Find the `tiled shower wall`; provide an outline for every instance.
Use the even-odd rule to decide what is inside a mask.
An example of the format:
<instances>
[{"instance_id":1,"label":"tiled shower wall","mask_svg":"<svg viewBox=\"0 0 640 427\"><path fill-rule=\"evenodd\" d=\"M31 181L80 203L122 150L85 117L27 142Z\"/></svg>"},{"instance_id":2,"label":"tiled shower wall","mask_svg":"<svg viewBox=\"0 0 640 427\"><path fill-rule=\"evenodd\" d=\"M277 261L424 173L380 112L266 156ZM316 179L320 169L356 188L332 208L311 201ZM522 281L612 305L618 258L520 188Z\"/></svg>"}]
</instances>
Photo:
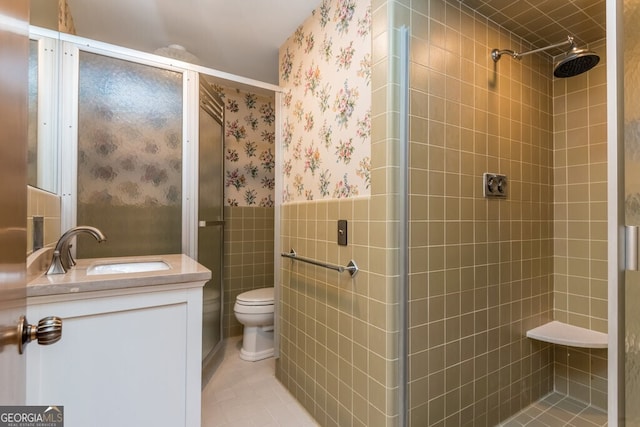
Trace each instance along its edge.
<instances>
[{"instance_id":1,"label":"tiled shower wall","mask_svg":"<svg viewBox=\"0 0 640 427\"><path fill-rule=\"evenodd\" d=\"M567 79L555 79L553 85L554 111L554 318L567 323L607 333L607 156L606 71L606 45L604 40L588 46L601 57L600 63L589 72ZM607 407L607 351L602 349L580 349L558 346L555 350L555 386L558 391L602 408Z\"/></svg>"},{"instance_id":2,"label":"tiled shower wall","mask_svg":"<svg viewBox=\"0 0 640 427\"><path fill-rule=\"evenodd\" d=\"M413 8L406 11L411 30L410 161L410 325L409 348L410 422L412 426L452 425L461 426L493 426L553 389L553 346L525 338L525 330L552 320L553 300L553 158L551 76L551 61L539 54L516 62L506 55L497 65L490 59L491 48L509 48L520 52L531 47L457 1L434 0L427 2L411 2ZM502 201L483 198L482 175L486 171L508 176L508 197Z\"/></svg>"}]
</instances>

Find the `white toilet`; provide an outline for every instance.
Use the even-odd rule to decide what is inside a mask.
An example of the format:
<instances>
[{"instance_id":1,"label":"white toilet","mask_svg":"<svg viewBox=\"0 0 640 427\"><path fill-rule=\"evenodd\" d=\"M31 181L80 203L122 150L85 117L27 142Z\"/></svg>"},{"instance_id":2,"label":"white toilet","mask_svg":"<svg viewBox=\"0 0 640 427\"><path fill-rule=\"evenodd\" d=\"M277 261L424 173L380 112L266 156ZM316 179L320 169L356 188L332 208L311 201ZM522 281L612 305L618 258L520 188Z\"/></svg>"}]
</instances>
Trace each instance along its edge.
<instances>
[{"instance_id":1,"label":"white toilet","mask_svg":"<svg viewBox=\"0 0 640 427\"><path fill-rule=\"evenodd\" d=\"M274 334L274 287L256 289L245 292L237 296L234 311L236 317L239 322L244 325L242 348L240 352L240 358L249 361L258 361L273 356L274 352L273 336Z\"/></svg>"}]
</instances>

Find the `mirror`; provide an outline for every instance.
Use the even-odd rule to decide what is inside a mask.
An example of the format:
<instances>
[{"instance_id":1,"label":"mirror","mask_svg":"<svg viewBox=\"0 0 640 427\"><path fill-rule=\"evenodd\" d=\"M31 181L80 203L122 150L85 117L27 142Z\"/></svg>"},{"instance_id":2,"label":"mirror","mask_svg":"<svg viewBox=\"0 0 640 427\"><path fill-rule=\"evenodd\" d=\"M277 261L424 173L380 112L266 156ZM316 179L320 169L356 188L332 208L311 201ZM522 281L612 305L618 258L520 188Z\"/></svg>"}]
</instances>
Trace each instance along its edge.
<instances>
[{"instance_id":1,"label":"mirror","mask_svg":"<svg viewBox=\"0 0 640 427\"><path fill-rule=\"evenodd\" d=\"M29 47L28 106L28 130L27 175L27 184L38 188L37 170L38 154L38 136L37 132L38 124L38 74L38 42L34 40L30 40Z\"/></svg>"},{"instance_id":2,"label":"mirror","mask_svg":"<svg viewBox=\"0 0 640 427\"><path fill-rule=\"evenodd\" d=\"M27 183L31 186L53 193L57 192L58 172L58 133L57 94L58 90L57 77L56 39L32 35L30 42L29 68L28 127L28 144L27 163L28 179Z\"/></svg>"},{"instance_id":3,"label":"mirror","mask_svg":"<svg viewBox=\"0 0 640 427\"><path fill-rule=\"evenodd\" d=\"M58 171L58 118L56 113L58 103L57 88L58 65L54 54L59 31L66 31L73 28L73 23L66 19L66 0L30 0L30 24L48 30L47 37L31 33L29 63L28 134L29 138L27 158L28 168L28 185L53 193L57 193Z\"/></svg>"}]
</instances>

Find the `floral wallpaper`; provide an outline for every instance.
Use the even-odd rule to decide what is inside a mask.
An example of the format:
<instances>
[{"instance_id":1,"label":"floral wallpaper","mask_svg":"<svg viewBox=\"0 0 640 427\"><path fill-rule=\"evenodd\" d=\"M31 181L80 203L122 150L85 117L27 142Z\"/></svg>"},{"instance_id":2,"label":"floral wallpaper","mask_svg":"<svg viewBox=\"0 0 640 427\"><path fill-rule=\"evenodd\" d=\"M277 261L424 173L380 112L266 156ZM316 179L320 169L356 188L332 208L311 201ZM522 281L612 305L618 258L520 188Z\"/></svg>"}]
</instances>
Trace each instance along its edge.
<instances>
[{"instance_id":1,"label":"floral wallpaper","mask_svg":"<svg viewBox=\"0 0 640 427\"><path fill-rule=\"evenodd\" d=\"M283 135L284 165L283 202L362 196L370 195L371 61L371 1L353 0L325 0L279 49L280 84L285 90L283 110Z\"/></svg>"},{"instance_id":2,"label":"floral wallpaper","mask_svg":"<svg viewBox=\"0 0 640 427\"><path fill-rule=\"evenodd\" d=\"M63 1L59 1L58 24L58 30L70 34L76 34L76 31L71 11L67 1L65 0Z\"/></svg>"},{"instance_id":3,"label":"floral wallpaper","mask_svg":"<svg viewBox=\"0 0 640 427\"><path fill-rule=\"evenodd\" d=\"M225 102L225 147L224 151L225 161L225 206L248 206L273 207L275 202L274 198L275 178L275 115L274 98L243 91L233 88L216 85L215 89Z\"/></svg>"}]
</instances>

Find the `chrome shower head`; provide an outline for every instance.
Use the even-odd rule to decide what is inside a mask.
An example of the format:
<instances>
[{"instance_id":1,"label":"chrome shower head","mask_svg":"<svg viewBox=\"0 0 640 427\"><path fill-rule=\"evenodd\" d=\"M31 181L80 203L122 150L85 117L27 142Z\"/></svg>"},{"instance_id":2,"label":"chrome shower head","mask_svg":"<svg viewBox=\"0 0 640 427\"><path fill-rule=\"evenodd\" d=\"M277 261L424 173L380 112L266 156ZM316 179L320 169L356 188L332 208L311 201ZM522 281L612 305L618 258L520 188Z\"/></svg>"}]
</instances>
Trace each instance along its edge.
<instances>
[{"instance_id":1,"label":"chrome shower head","mask_svg":"<svg viewBox=\"0 0 640 427\"><path fill-rule=\"evenodd\" d=\"M576 76L589 70L596 66L599 62L600 59L598 55L593 52L586 49L578 49L574 47L566 53L566 57L556 64L554 68L554 77L564 78Z\"/></svg>"},{"instance_id":2,"label":"chrome shower head","mask_svg":"<svg viewBox=\"0 0 640 427\"><path fill-rule=\"evenodd\" d=\"M491 56L494 62L498 62L502 55L507 54L513 58L520 60L524 56L569 44L569 49L566 54L566 57L559 62L554 68L554 76L562 78L572 77L587 71L597 65L600 59L598 55L593 52L586 49L578 49L575 44L573 36L567 36L567 40L553 45L524 52L519 53L511 50L504 50L492 49Z\"/></svg>"}]
</instances>

